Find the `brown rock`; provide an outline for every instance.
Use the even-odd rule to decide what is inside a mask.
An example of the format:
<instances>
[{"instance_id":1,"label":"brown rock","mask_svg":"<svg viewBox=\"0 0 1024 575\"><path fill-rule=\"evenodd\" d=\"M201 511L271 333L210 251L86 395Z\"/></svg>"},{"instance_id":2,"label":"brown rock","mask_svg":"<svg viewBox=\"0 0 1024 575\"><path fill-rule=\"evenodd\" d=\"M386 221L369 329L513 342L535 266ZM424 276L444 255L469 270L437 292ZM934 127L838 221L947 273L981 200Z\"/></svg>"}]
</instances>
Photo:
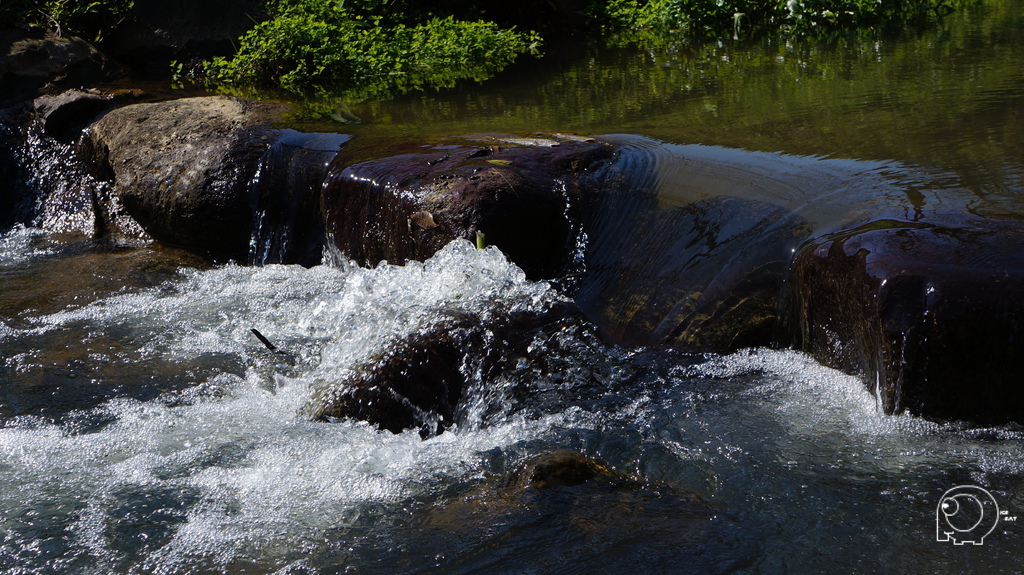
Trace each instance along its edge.
<instances>
[{"instance_id":1,"label":"brown rock","mask_svg":"<svg viewBox=\"0 0 1024 575\"><path fill-rule=\"evenodd\" d=\"M489 409L490 394L503 383L515 384L502 378L515 367L522 372L531 372L524 365L532 365L550 374L553 370L544 364L555 353L550 350L536 351L531 344L537 340L548 340L554 334L584 323L578 308L565 301L543 310L515 309L496 309L484 314L467 313L445 319L388 345L387 349L356 366L339 380L320 382L306 411L315 420L358 419L397 434L407 429L418 429L423 437L433 436L460 422L464 398L472 390L474 400ZM503 403L509 399L499 392L494 400Z\"/></svg>"},{"instance_id":2,"label":"brown rock","mask_svg":"<svg viewBox=\"0 0 1024 575\"><path fill-rule=\"evenodd\" d=\"M114 110L91 126L90 140L93 171L99 179L113 181L115 192L126 210L152 237L168 244L187 248L218 258L245 260L249 250L252 216L247 189L262 155L279 135L265 125L283 111L283 106L236 98L217 96L176 100L152 104L135 104Z\"/></svg>"},{"instance_id":3,"label":"brown rock","mask_svg":"<svg viewBox=\"0 0 1024 575\"><path fill-rule=\"evenodd\" d=\"M68 35L58 36L52 33L32 32L16 29L2 29L0 33L0 108L34 98L45 85L50 84L53 90L91 85L120 76L124 71L83 39Z\"/></svg>"}]
</instances>

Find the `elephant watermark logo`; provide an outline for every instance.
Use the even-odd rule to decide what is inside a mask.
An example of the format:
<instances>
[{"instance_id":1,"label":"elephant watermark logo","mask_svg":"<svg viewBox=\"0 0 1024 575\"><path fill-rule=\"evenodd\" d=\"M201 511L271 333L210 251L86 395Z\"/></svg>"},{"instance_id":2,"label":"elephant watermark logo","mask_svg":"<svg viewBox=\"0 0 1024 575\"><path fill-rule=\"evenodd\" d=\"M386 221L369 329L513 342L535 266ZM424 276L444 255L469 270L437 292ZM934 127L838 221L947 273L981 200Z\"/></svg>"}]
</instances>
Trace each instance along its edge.
<instances>
[{"instance_id":1,"label":"elephant watermark logo","mask_svg":"<svg viewBox=\"0 0 1024 575\"><path fill-rule=\"evenodd\" d=\"M947 490L939 501L936 512L936 537L939 542L953 542L956 546L968 543L975 545L982 545L986 536L993 532L1000 519L1000 512L997 502L990 492L983 488L971 485L960 485Z\"/></svg>"}]
</instances>

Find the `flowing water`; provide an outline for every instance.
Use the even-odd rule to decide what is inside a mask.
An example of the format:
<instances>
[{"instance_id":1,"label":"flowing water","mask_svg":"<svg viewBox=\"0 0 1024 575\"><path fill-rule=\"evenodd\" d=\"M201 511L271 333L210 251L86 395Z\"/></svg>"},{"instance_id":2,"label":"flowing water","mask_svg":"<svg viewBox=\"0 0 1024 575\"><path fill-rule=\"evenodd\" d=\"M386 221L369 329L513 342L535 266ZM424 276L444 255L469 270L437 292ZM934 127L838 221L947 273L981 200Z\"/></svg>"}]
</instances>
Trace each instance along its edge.
<instances>
[{"instance_id":1,"label":"flowing water","mask_svg":"<svg viewBox=\"0 0 1024 575\"><path fill-rule=\"evenodd\" d=\"M531 282L498 251L455 242L426 262L364 270L329 252L320 266L210 264L174 249L146 244L119 245L19 226L0 234L0 571L7 573L740 573L1017 572L1024 570L1024 531L1013 518L1024 514L1024 429L1013 424L989 428L882 414L863 382L788 350L746 349L725 356L608 346L580 326L535 339L530 352L546 358L543 371L524 359L492 391L500 410L467 400L454 427L425 441L415 430L395 435L355 421L313 422L304 414L312 390L341 378L358 363L446 316L520 306L543 311L566 297L546 283ZM351 107L366 124L353 127L351 144L400 134L546 130L636 134L664 141L675 156L697 158L707 180L753 189L767 174L781 203L820 185L836 193L875 186L882 174L908 189L927 186L933 203L955 188L958 205L1015 210L1024 196L1024 46L1014 38L1023 28L1019 2L1003 10L962 14L934 29L906 38L812 46L734 43L596 51L510 71L503 84ZM641 487L609 489L592 485L514 493L501 478L527 457L559 449L577 450L645 481ZM1006 515L979 546L936 541L937 506L948 488L971 484L988 489ZM295 242L255 233L256 264ZM679 190L683 177L662 166L657 188ZM284 353L270 353L249 331L264 333Z\"/></svg>"}]
</instances>

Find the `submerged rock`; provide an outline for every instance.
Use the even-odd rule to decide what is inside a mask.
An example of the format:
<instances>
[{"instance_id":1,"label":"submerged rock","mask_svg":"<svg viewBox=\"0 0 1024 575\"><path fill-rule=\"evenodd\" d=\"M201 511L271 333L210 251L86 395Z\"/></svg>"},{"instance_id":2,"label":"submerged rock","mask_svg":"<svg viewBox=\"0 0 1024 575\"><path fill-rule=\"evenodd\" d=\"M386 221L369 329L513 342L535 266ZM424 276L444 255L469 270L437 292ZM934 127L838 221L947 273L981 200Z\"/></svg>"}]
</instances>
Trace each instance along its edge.
<instances>
[{"instance_id":1,"label":"submerged rock","mask_svg":"<svg viewBox=\"0 0 1024 575\"><path fill-rule=\"evenodd\" d=\"M385 260L393 264L425 259L456 238L474 239L479 231L488 245L496 245L532 279L552 279L568 271L575 258L580 228L579 195L588 175L613 155L612 147L599 142L574 139L549 139L547 145L537 145L535 141L483 138L474 141L458 140L427 146L405 146L413 151L380 159L351 163L346 154L339 155L331 167L323 192L328 231L339 250L361 264L372 266Z\"/></svg>"},{"instance_id":2,"label":"submerged rock","mask_svg":"<svg viewBox=\"0 0 1024 575\"><path fill-rule=\"evenodd\" d=\"M248 254L253 216L248 191L262 155L280 135L265 125L283 111L283 106L237 98L216 96L184 99L158 103L129 105L112 111L91 126L90 141L94 175L99 179L113 182L114 191L128 213L154 238L165 243L194 250L215 257L245 261Z\"/></svg>"},{"instance_id":3,"label":"submerged rock","mask_svg":"<svg viewBox=\"0 0 1024 575\"><path fill-rule=\"evenodd\" d=\"M908 413L941 419L968 419L980 423L1024 422L1024 255L1014 246L1024 246L1024 221L1018 217L980 217L952 214L942 224L884 220L810 240L796 255L789 274L784 319L786 332L796 347L807 351L824 364L861 376L888 413Z\"/></svg>"},{"instance_id":4,"label":"submerged rock","mask_svg":"<svg viewBox=\"0 0 1024 575\"><path fill-rule=\"evenodd\" d=\"M488 533L503 526L534 524L538 519L577 536L599 540L624 531L650 538L659 544L694 545L708 537L718 510L698 496L670 484L618 471L606 464L577 451L558 450L531 457L521 462L507 475L489 480L461 495L437 502L424 511L418 523L460 532Z\"/></svg>"},{"instance_id":5,"label":"submerged rock","mask_svg":"<svg viewBox=\"0 0 1024 575\"><path fill-rule=\"evenodd\" d=\"M630 236L604 240L607 230L588 227L587 235L596 239L587 249L587 269L575 298L581 308L610 342L630 346L665 345L694 350L730 351L743 347L769 345L775 328L779 291L792 250L809 232L809 223L789 211L766 202L726 196L712 197L676 207L661 207L652 195L645 202L640 191L609 192L592 218L601 224L611 217L630 220Z\"/></svg>"}]
</instances>

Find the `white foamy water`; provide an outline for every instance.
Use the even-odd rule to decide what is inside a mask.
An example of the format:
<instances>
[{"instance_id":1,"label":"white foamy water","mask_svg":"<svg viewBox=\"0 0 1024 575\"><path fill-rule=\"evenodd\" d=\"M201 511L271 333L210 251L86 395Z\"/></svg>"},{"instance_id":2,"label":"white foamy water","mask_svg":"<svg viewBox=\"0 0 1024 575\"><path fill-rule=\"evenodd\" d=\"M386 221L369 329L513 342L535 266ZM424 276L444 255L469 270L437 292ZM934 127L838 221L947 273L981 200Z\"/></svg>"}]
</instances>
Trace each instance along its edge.
<instances>
[{"instance_id":1,"label":"white foamy water","mask_svg":"<svg viewBox=\"0 0 1024 575\"><path fill-rule=\"evenodd\" d=\"M455 242L426 263L364 269L348 266L189 269L155 287L111 295L54 313L29 316L28 327L1 331L3 346L81 332L86 342L104 332L145 357L187 362L202 358L236 358L220 369L199 370L189 385L146 400L118 397L56 417L25 415L5 419L0 434L0 569L13 573L362 572L415 572L434 564L442 572L510 572L531 554L569 552L596 565L628 565L639 551L665 544L664 557L644 564L670 570L682 556L701 572L729 571L743 565L811 570L824 555L845 570L856 569L865 554L850 553L848 541L859 538L875 557L883 547L908 559L884 563L905 570L929 548L926 567L958 570L964 563L926 546L938 496L953 484L971 482L991 488L1006 509L1021 501L1023 435L1011 427L984 430L881 414L864 384L793 351L745 350L721 357L597 348L571 335L555 349L565 375L585 371L597 380L582 393L552 380L506 400L528 404L544 393L562 393L535 410L422 440L414 430L396 435L359 422L312 423L302 412L316 382L335 376L399 339L456 312L488 313L517 306L540 310L562 298L545 283L530 282L496 250ZM529 455L561 448L577 449L626 471L697 493L716 508L713 543L682 547L659 526L679 521L657 515L616 527L617 539L595 539L571 520L582 510L609 504L580 499L561 528L542 500L485 523L467 516L468 530L457 535L422 523L425 511L500 475ZM1013 526L993 535L990 555L972 563L991 567L1015 552ZM50 366L8 362L7 386ZM248 331L254 326L290 355L271 355ZM101 363L113 352L98 349L88 356ZM876 540L864 535L869 529L881 529ZM826 521L842 509L843 521Z\"/></svg>"},{"instance_id":2,"label":"white foamy water","mask_svg":"<svg viewBox=\"0 0 1024 575\"><path fill-rule=\"evenodd\" d=\"M66 555L90 558L82 564L99 573L119 570L128 550L149 552L131 562L141 568L178 572L200 557L203 564L226 565L240 558L258 557L274 566L304 541L316 541L324 529L341 527L358 518L360 504L398 502L439 484L479 473L480 453L541 435L565 417L557 415L538 421L510 423L501 428L460 435L449 433L424 442L415 431L396 435L359 423L326 424L309 422L300 412L309 398L311 382L350 365L395 338L411 333L453 310L485 311L499 301L540 308L559 297L547 284L531 282L496 249L477 250L467 242L455 242L426 263L376 268L272 266L249 268L230 265L207 271L187 271L183 279L141 292L107 297L94 303L34 319L36 333L56 332L81 324L126 330L144 354L188 358L210 353L235 354L253 363L270 354L248 332L254 325L281 347L299 352L299 365L288 374L274 373L271 387L258 369L250 367L244 375L221 373L182 393L147 402L117 398L88 413L68 413L67 421L80 417L105 418L113 422L92 433L79 434L30 416L16 418L0 431L0 480L6 529L17 529L17 519L31 503L65 499L71 511L56 519L68 535ZM132 511L162 517L166 525L131 535L131 524ZM162 543L150 551L145 542L155 538Z\"/></svg>"},{"instance_id":3,"label":"white foamy water","mask_svg":"<svg viewBox=\"0 0 1024 575\"><path fill-rule=\"evenodd\" d=\"M147 339L147 351L184 355L226 351L249 354L257 342L248 331L254 326L280 347L314 341L323 342L321 363L326 370L345 365L375 349L388 338L411 333L452 311L485 311L499 301L518 301L517 305L540 308L560 297L545 283L528 282L522 271L508 261L496 248L477 250L467 241L454 242L425 263L413 262L405 266L383 265L375 269L323 266L306 269L295 266L271 265L256 268L229 265L208 271L187 271L185 280L144 292L106 298L90 305L38 318L36 322L41 330L54 329L76 322L123 325Z\"/></svg>"}]
</instances>

